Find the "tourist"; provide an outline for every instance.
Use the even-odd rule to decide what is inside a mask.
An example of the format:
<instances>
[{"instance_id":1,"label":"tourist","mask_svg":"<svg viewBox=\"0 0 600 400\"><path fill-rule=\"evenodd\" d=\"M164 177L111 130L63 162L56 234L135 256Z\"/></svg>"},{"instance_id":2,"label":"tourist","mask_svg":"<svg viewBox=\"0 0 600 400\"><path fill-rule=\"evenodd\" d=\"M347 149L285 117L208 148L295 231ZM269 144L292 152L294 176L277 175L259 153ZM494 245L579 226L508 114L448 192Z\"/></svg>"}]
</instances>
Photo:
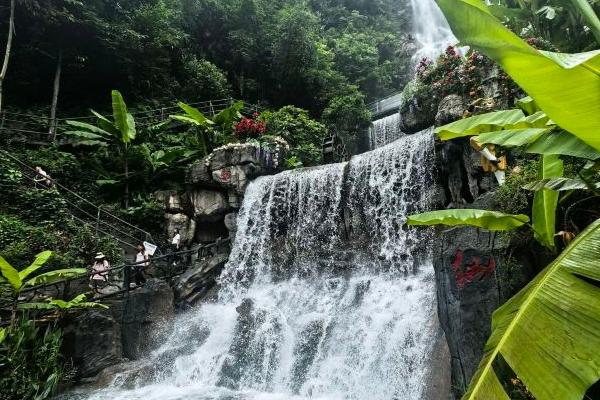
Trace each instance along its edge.
<instances>
[{"instance_id":1,"label":"tourist","mask_svg":"<svg viewBox=\"0 0 600 400\"><path fill-rule=\"evenodd\" d=\"M45 171L39 166L35 166L35 170L37 174L34 180L35 183L39 183L48 188L52 187L52 181L49 174Z\"/></svg>"},{"instance_id":2,"label":"tourist","mask_svg":"<svg viewBox=\"0 0 600 400\"><path fill-rule=\"evenodd\" d=\"M173 239L172 237L171 243L173 251L174 252L178 252L180 248L181 240L180 230L179 229L175 229Z\"/></svg>"},{"instance_id":3,"label":"tourist","mask_svg":"<svg viewBox=\"0 0 600 400\"><path fill-rule=\"evenodd\" d=\"M92 266L92 274L90 277L91 282L91 286L96 293L100 293L100 289L106 285L108 281L108 272L110 265L105 256L102 252L98 252L95 257L94 263Z\"/></svg>"},{"instance_id":4,"label":"tourist","mask_svg":"<svg viewBox=\"0 0 600 400\"><path fill-rule=\"evenodd\" d=\"M137 286L141 286L146 283L146 279L144 275L144 271L147 266L149 266L149 258L145 249L143 245L139 244L141 245L136 246L138 251L135 258L134 273L134 281Z\"/></svg>"}]
</instances>

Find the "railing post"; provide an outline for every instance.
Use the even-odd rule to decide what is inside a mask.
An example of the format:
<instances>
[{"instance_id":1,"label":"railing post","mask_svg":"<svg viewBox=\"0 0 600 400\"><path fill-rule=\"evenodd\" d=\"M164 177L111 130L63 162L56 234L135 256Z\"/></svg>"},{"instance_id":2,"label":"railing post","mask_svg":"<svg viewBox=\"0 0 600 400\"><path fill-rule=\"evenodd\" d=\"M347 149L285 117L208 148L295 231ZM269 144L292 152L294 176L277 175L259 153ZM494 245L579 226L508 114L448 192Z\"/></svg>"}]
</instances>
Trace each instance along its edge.
<instances>
[{"instance_id":1,"label":"railing post","mask_svg":"<svg viewBox=\"0 0 600 400\"><path fill-rule=\"evenodd\" d=\"M96 222L96 238L100 237L99 236L99 232L100 214L101 212L100 208L98 208Z\"/></svg>"}]
</instances>

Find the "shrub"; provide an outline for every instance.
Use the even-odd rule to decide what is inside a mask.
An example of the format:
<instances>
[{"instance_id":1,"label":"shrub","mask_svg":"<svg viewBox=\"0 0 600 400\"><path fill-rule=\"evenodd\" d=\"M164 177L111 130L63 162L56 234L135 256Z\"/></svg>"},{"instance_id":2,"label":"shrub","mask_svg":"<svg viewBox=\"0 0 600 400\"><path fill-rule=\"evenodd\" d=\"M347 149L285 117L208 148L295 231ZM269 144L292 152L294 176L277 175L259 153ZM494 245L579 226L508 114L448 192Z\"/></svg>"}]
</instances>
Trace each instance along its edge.
<instances>
[{"instance_id":1,"label":"shrub","mask_svg":"<svg viewBox=\"0 0 600 400\"><path fill-rule=\"evenodd\" d=\"M318 165L321 161L322 157L322 144L324 139L327 134L327 129L323 124L310 118L308 112L302 109L291 106L286 106L275 112L264 116L270 134L277 135L283 138L290 146L291 156L296 156L303 165L308 166Z\"/></svg>"},{"instance_id":2,"label":"shrub","mask_svg":"<svg viewBox=\"0 0 600 400\"><path fill-rule=\"evenodd\" d=\"M55 391L58 385L65 376L65 370L60 352L62 341L62 332L53 326L48 326L43 332L33 321L24 319L13 331L9 332L4 341L0 345L0 399L5 400L19 399L28 400L49 398Z\"/></svg>"},{"instance_id":3,"label":"shrub","mask_svg":"<svg viewBox=\"0 0 600 400\"><path fill-rule=\"evenodd\" d=\"M202 99L221 99L230 97L231 89L224 72L215 65L208 61L191 56L184 59L183 70L184 74L181 82L183 98L187 101L192 101Z\"/></svg>"},{"instance_id":4,"label":"shrub","mask_svg":"<svg viewBox=\"0 0 600 400\"><path fill-rule=\"evenodd\" d=\"M525 213L529 213L530 203L533 198L533 192L524 190L522 187L537 180L538 173L539 161L531 158L518 160L517 164L508 174L504 185L500 186L497 192L497 197L498 203L502 212L514 214Z\"/></svg>"}]
</instances>

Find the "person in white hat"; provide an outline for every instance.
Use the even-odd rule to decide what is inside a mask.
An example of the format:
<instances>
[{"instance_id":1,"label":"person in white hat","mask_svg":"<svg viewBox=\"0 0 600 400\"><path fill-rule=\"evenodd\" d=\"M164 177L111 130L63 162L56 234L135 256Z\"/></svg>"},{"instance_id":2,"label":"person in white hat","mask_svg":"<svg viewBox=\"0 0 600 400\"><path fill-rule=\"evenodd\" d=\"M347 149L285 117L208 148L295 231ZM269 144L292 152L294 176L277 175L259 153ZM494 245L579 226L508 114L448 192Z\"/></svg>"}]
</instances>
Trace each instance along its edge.
<instances>
[{"instance_id":1,"label":"person in white hat","mask_svg":"<svg viewBox=\"0 0 600 400\"><path fill-rule=\"evenodd\" d=\"M90 278L92 287L97 294L99 291L108 281L108 269L111 267L105 256L102 252L98 252L95 257L94 263L92 266L92 274Z\"/></svg>"}]
</instances>

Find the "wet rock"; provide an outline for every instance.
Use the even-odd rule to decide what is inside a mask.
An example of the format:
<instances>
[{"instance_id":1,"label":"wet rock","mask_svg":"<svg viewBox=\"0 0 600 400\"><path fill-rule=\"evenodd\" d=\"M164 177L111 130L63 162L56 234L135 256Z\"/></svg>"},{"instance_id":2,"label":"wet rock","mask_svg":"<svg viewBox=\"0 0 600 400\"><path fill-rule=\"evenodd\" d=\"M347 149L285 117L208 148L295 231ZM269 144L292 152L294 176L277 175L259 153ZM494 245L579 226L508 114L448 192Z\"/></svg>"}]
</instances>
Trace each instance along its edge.
<instances>
[{"instance_id":1,"label":"wet rock","mask_svg":"<svg viewBox=\"0 0 600 400\"><path fill-rule=\"evenodd\" d=\"M230 213L226 215L225 214L224 222L227 229L229 230L230 234L235 234L236 231L237 233L237 220L238 214L236 213Z\"/></svg>"},{"instance_id":2,"label":"wet rock","mask_svg":"<svg viewBox=\"0 0 600 400\"><path fill-rule=\"evenodd\" d=\"M168 191L159 191L155 192L154 196L156 200L164 205L164 208L167 213L175 214L182 213L184 209L184 203L180 195L175 191L166 190Z\"/></svg>"},{"instance_id":3,"label":"wet rock","mask_svg":"<svg viewBox=\"0 0 600 400\"><path fill-rule=\"evenodd\" d=\"M437 113L435 117L435 126L441 126L453 122L462 118L466 109L463 98L461 96L454 94L446 96L442 99L438 107Z\"/></svg>"},{"instance_id":4,"label":"wet rock","mask_svg":"<svg viewBox=\"0 0 600 400\"><path fill-rule=\"evenodd\" d=\"M438 105L436 101L433 97L424 97L414 96L413 98L408 100L403 103L400 109L401 120L400 123L400 129L405 133L410 134L419 132L434 125Z\"/></svg>"},{"instance_id":5,"label":"wet rock","mask_svg":"<svg viewBox=\"0 0 600 400\"><path fill-rule=\"evenodd\" d=\"M197 260L185 273L174 279L173 284L173 289L178 307L183 308L187 308L195 304L204 298L204 297L215 284L215 280L222 270L228 259L228 253L227 249L223 249L220 253L202 260Z\"/></svg>"},{"instance_id":6,"label":"wet rock","mask_svg":"<svg viewBox=\"0 0 600 400\"><path fill-rule=\"evenodd\" d=\"M128 298L110 304L110 309L114 316L119 319L121 326L123 349L123 357L134 360L139 359L144 353L164 341L168 332L168 327L174 315L174 298L172 289L166 282L156 279L149 279L143 288L131 291Z\"/></svg>"},{"instance_id":7,"label":"wet rock","mask_svg":"<svg viewBox=\"0 0 600 400\"><path fill-rule=\"evenodd\" d=\"M67 318L64 322L63 331L63 354L67 360L72 362L77 369L77 374L81 377L87 377L94 376L105 368L118 363L122 360L122 339L120 325L110 310L92 309Z\"/></svg>"},{"instance_id":8,"label":"wet rock","mask_svg":"<svg viewBox=\"0 0 600 400\"><path fill-rule=\"evenodd\" d=\"M198 189L200 190L195 190L190 193L190 199L194 212L194 218L198 221L215 221L221 219L229 209L226 196L220 191L204 189Z\"/></svg>"}]
</instances>

